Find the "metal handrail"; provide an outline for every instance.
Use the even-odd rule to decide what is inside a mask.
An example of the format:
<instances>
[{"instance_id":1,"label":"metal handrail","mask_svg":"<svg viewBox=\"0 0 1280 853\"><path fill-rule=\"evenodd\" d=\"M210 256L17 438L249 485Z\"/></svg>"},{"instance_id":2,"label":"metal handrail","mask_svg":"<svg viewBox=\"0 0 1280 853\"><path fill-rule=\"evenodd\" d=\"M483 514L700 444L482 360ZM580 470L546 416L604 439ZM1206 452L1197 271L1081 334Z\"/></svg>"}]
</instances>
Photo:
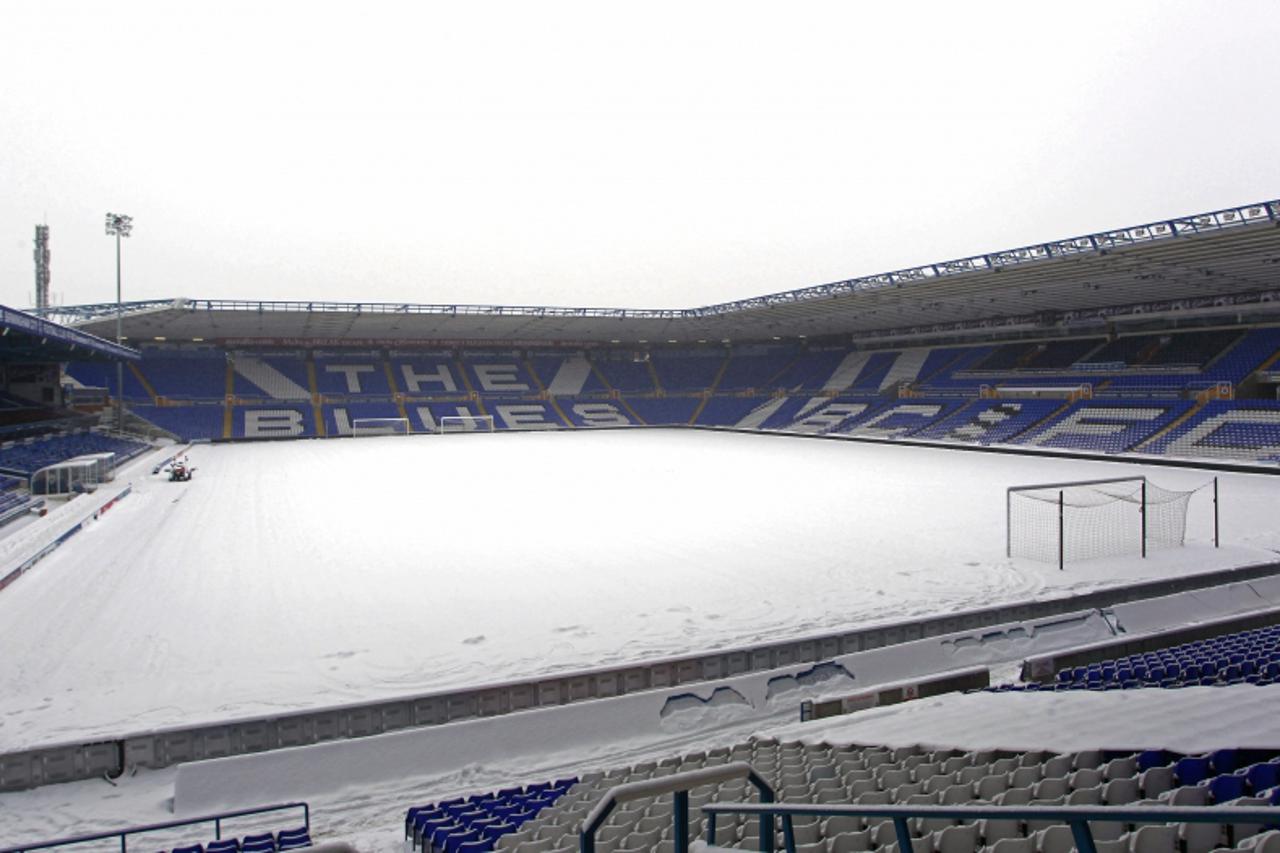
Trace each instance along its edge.
<instances>
[{"instance_id":1,"label":"metal handrail","mask_svg":"<svg viewBox=\"0 0 1280 853\"><path fill-rule=\"evenodd\" d=\"M104 839L119 838L121 853L127 853L127 840L129 836L209 822L214 822L215 839L221 839L222 820L299 808L303 811L304 827L310 833L310 810L307 802L291 802L242 810L212 814L186 819L126 828L127 829L88 834L43 842L0 848L0 853L28 853L28 851L43 850Z\"/></svg>"},{"instance_id":2,"label":"metal handrail","mask_svg":"<svg viewBox=\"0 0 1280 853\"><path fill-rule=\"evenodd\" d=\"M1160 823L1180 822L1195 823L1244 823L1280 826L1280 809L1266 806L1240 807L1224 806L1198 807L1142 806L981 806L797 804L785 803L709 803L702 806L702 812L708 816L707 844L715 844L717 814L729 813L778 816L782 817L785 851L795 853L793 819L795 815L875 817L890 818L894 824L899 853L911 853L913 846L907 819L916 817L963 820L998 819L1062 821L1071 828L1078 853L1097 853L1089 822ZM762 823L761 850L771 851L773 843L772 831L766 838Z\"/></svg>"},{"instance_id":3,"label":"metal handrail","mask_svg":"<svg viewBox=\"0 0 1280 853\"><path fill-rule=\"evenodd\" d=\"M587 815L579 834L579 853L595 853L595 833L620 803L670 793L674 795L673 825L674 853L689 853L689 812L688 791L694 788L744 778L756 787L762 803L773 803L775 799L773 788L747 762L735 762L674 774L659 778L622 784L610 790ZM762 839L768 838L766 853L771 853L774 830L773 814L769 813L760 816L760 833Z\"/></svg>"}]
</instances>

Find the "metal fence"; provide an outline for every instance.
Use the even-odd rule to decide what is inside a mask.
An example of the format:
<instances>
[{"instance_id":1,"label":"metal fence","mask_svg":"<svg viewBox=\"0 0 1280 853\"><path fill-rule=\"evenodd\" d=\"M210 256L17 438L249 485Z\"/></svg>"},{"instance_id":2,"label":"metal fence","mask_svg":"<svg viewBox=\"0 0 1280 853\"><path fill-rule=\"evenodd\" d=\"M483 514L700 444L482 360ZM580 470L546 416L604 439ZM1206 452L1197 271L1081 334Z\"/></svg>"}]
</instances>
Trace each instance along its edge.
<instances>
[{"instance_id":1,"label":"metal fence","mask_svg":"<svg viewBox=\"0 0 1280 853\"><path fill-rule=\"evenodd\" d=\"M218 813L185 819L139 826L118 830L83 835L48 841L10 847L0 848L0 853L27 853L38 850L48 850L96 841L119 839L121 853L127 853L129 837L189 826L212 823L214 830L214 840L221 839L223 821L235 818L252 816L290 810L301 809L304 828L310 833L310 808L307 802L291 802L241 810Z\"/></svg>"}]
</instances>

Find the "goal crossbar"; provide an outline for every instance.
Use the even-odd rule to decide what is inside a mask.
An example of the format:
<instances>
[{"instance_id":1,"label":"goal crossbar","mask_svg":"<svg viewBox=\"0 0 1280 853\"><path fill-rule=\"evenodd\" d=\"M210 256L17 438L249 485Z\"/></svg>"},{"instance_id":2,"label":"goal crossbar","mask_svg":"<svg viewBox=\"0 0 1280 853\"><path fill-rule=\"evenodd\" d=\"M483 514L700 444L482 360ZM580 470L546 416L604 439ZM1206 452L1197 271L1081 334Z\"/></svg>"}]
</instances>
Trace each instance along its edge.
<instances>
[{"instance_id":1,"label":"goal crossbar","mask_svg":"<svg viewBox=\"0 0 1280 853\"><path fill-rule=\"evenodd\" d=\"M1085 487L1127 482L1146 482L1146 477L1142 475L1137 476L1060 482L1022 485L1008 487L1007 492L1012 493L1016 492L1061 489L1073 487Z\"/></svg>"}]
</instances>

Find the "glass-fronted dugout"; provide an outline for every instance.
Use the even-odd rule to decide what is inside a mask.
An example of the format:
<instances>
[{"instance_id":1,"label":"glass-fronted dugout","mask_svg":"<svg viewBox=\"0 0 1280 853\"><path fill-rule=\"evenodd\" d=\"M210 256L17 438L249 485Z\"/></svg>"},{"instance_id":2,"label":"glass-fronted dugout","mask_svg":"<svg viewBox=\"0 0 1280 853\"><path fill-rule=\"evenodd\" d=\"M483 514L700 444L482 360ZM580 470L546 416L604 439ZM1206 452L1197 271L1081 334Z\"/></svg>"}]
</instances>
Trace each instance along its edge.
<instances>
[{"instance_id":1,"label":"glass-fronted dugout","mask_svg":"<svg viewBox=\"0 0 1280 853\"><path fill-rule=\"evenodd\" d=\"M39 469L31 477L30 490L33 495L55 496L91 491L102 483L108 482L114 478L115 454L109 452L81 456Z\"/></svg>"}]
</instances>

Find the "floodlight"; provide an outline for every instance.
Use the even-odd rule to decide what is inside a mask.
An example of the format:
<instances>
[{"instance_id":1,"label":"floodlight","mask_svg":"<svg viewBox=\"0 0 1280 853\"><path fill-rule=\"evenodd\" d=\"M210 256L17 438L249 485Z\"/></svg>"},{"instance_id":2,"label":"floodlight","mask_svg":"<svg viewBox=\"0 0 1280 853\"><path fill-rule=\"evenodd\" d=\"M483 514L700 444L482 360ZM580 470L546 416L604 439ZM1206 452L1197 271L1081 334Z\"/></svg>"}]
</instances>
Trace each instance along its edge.
<instances>
[{"instance_id":1,"label":"floodlight","mask_svg":"<svg viewBox=\"0 0 1280 853\"><path fill-rule=\"evenodd\" d=\"M110 213L106 213L105 229L107 236L129 237L132 229L132 217L127 215L121 215Z\"/></svg>"}]
</instances>

